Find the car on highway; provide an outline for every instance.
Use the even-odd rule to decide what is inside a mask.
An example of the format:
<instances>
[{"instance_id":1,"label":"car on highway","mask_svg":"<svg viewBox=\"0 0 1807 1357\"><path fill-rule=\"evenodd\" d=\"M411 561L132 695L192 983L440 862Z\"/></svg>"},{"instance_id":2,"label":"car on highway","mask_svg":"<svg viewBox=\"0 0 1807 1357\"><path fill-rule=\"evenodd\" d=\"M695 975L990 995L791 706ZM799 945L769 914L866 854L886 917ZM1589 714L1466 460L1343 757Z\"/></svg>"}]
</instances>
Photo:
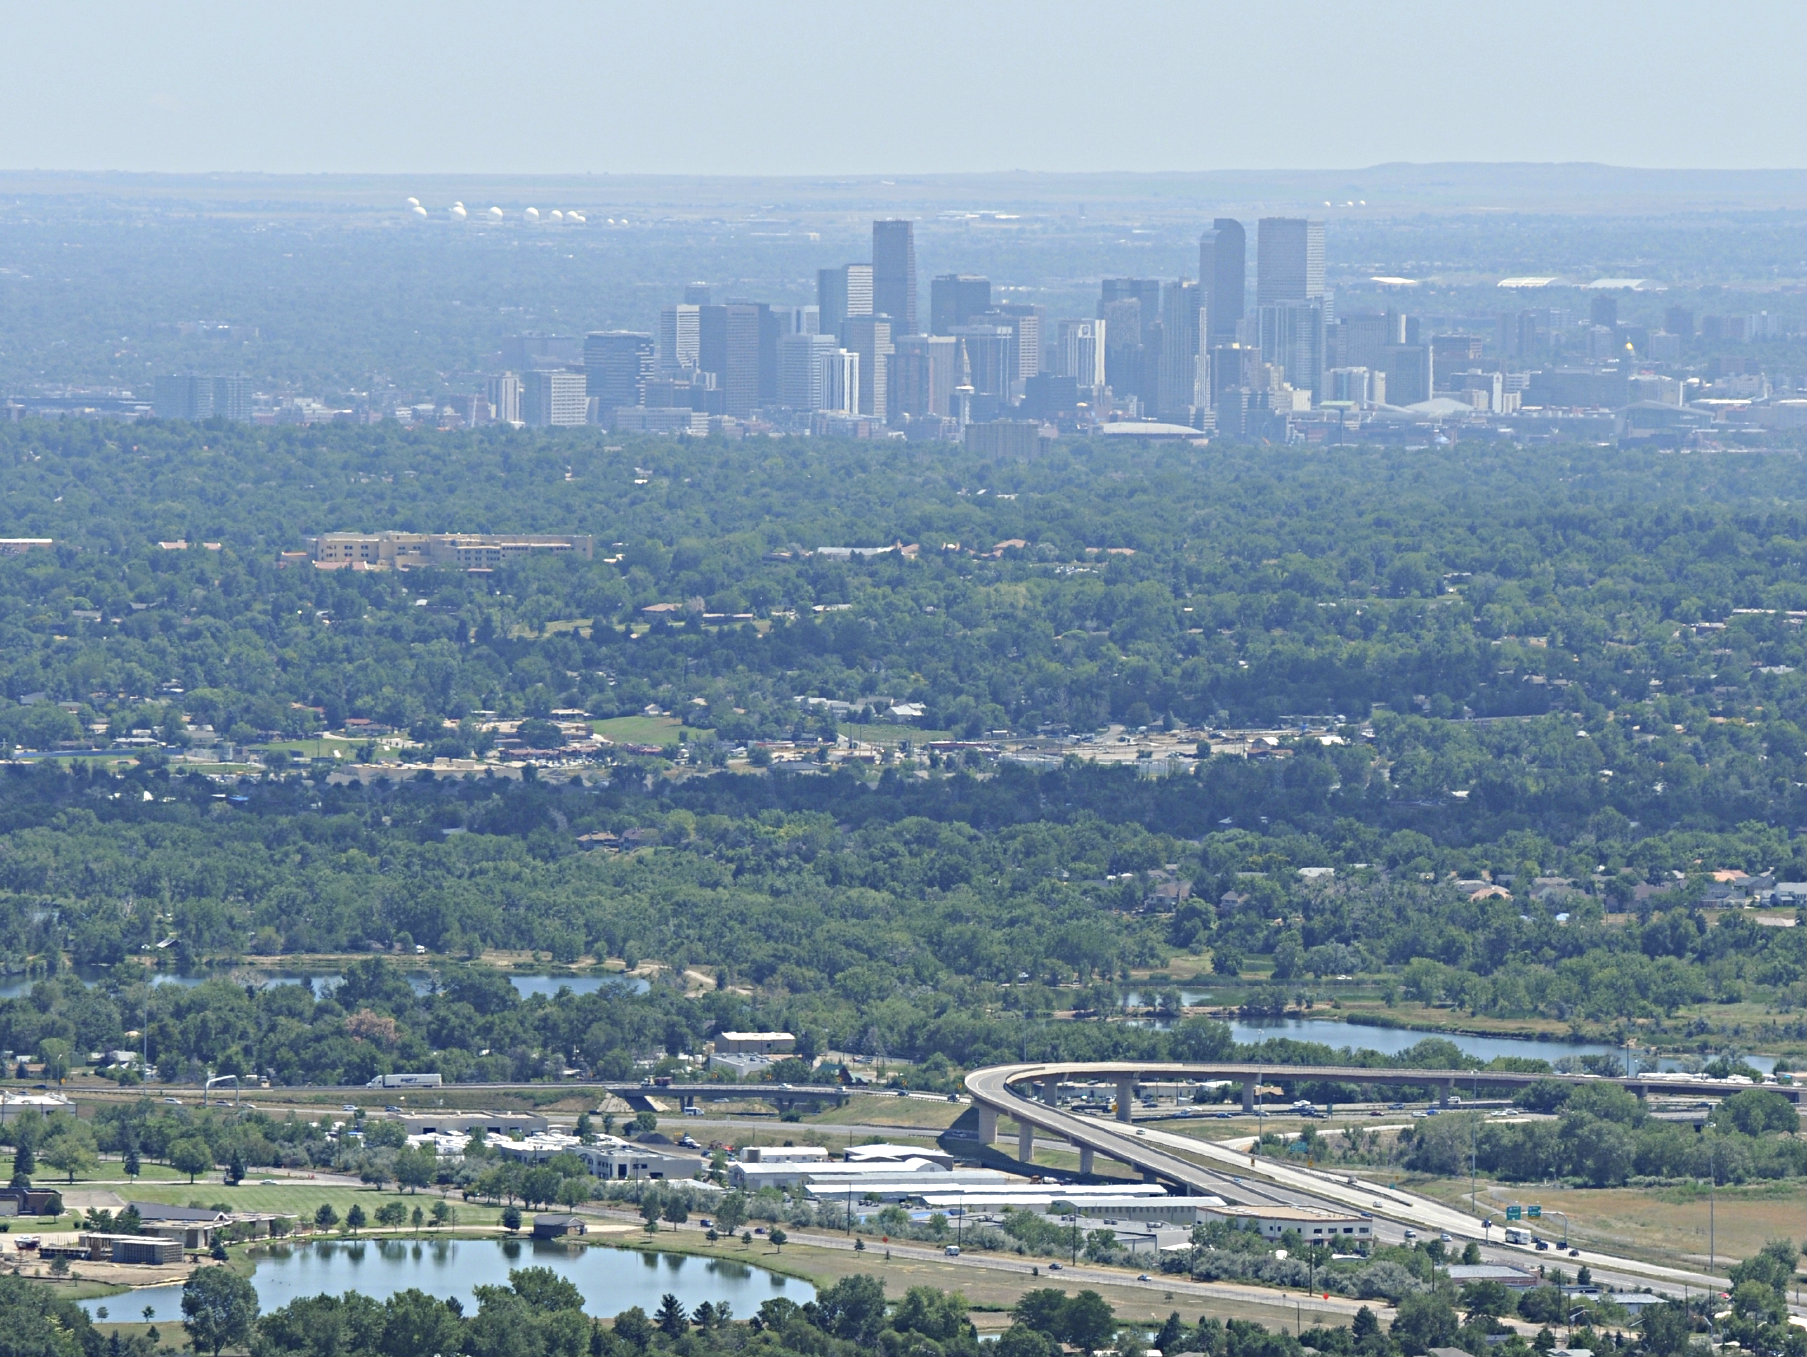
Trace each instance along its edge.
<instances>
[{"instance_id":1,"label":"car on highway","mask_svg":"<svg viewBox=\"0 0 1807 1357\"><path fill-rule=\"evenodd\" d=\"M181 1099L174 1097L165 1097L162 1101L166 1104L181 1105Z\"/></svg>"},{"instance_id":2,"label":"car on highway","mask_svg":"<svg viewBox=\"0 0 1807 1357\"><path fill-rule=\"evenodd\" d=\"M1580 1258L1580 1253L1579 1249L1572 1248L1568 1250L1568 1256L1572 1258Z\"/></svg>"},{"instance_id":3,"label":"car on highway","mask_svg":"<svg viewBox=\"0 0 1807 1357\"><path fill-rule=\"evenodd\" d=\"M1417 1232L1414 1229L1408 1228L1404 1230L1403 1237L1407 1240L1414 1240L1418 1238Z\"/></svg>"},{"instance_id":4,"label":"car on highway","mask_svg":"<svg viewBox=\"0 0 1807 1357\"><path fill-rule=\"evenodd\" d=\"M1143 1273L1138 1275L1136 1280L1140 1282L1147 1282L1152 1280L1149 1274Z\"/></svg>"},{"instance_id":5,"label":"car on highway","mask_svg":"<svg viewBox=\"0 0 1807 1357\"><path fill-rule=\"evenodd\" d=\"M1063 1265L1057 1262L1051 1262L1048 1266L1049 1272L1058 1272L1064 1270Z\"/></svg>"},{"instance_id":6,"label":"car on highway","mask_svg":"<svg viewBox=\"0 0 1807 1357\"><path fill-rule=\"evenodd\" d=\"M1452 1242L1453 1236L1447 1231L1442 1231L1439 1236L1440 1241L1444 1243Z\"/></svg>"}]
</instances>

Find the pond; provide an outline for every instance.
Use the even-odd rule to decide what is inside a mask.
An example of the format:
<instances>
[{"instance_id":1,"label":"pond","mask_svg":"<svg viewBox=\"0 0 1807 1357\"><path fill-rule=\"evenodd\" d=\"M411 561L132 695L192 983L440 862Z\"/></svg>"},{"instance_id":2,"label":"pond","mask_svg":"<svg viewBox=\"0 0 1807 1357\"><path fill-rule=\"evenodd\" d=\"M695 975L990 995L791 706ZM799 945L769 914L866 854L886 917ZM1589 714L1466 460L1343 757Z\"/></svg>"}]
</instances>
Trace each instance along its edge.
<instances>
[{"instance_id":1,"label":"pond","mask_svg":"<svg viewBox=\"0 0 1807 1357\"><path fill-rule=\"evenodd\" d=\"M1497 1057L1522 1057L1553 1062L1566 1056L1614 1055L1623 1061L1625 1049L1600 1043L1565 1039L1545 1041L1524 1038L1451 1034L1407 1028L1373 1027L1330 1019L1306 1018L1232 1019L1228 1024L1235 1042L1252 1045L1275 1037L1397 1054L1430 1037L1448 1040L1466 1055L1488 1062ZM1768 1074L1775 1065L1774 1057L1744 1056L1752 1067ZM1661 1070L1678 1069L1677 1061L1666 1058L1659 1062ZM1640 1063L1647 1067L1649 1058L1640 1056Z\"/></svg>"},{"instance_id":2,"label":"pond","mask_svg":"<svg viewBox=\"0 0 1807 1357\"><path fill-rule=\"evenodd\" d=\"M396 1292L414 1287L440 1298L457 1297L470 1315L478 1309L473 1288L480 1285L506 1286L511 1268L546 1266L574 1283L586 1298L586 1312L604 1319L636 1305L652 1314L665 1293L675 1294L689 1311L704 1301L729 1303L736 1317L749 1318L764 1300L782 1295L800 1304L815 1298L811 1284L769 1271L750 1262L521 1239L386 1239L360 1242L328 1241L274 1246L259 1254L252 1278L263 1312L278 1309L299 1297L357 1291L380 1302ZM180 1285L170 1284L80 1302L91 1316L103 1306L114 1321L139 1323L148 1304L157 1324L180 1323Z\"/></svg>"}]
</instances>

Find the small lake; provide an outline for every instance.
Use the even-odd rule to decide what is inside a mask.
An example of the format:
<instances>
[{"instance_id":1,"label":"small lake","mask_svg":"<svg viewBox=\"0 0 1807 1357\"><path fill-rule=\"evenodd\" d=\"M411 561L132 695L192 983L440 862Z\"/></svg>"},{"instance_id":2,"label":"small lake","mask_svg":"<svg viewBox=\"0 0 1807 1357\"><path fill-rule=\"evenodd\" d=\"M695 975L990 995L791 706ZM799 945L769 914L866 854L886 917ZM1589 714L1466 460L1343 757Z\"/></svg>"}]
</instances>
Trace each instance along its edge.
<instances>
[{"instance_id":1,"label":"small lake","mask_svg":"<svg viewBox=\"0 0 1807 1357\"><path fill-rule=\"evenodd\" d=\"M527 1240L385 1239L362 1242L326 1241L272 1247L258 1254L252 1281L265 1314L299 1297L357 1291L380 1302L396 1292L415 1287L439 1298L458 1297L469 1316L478 1310L473 1288L480 1285L506 1286L511 1268L548 1267L580 1288L589 1314L605 1319L636 1305L652 1314L665 1293L675 1294L689 1311L704 1301L730 1304L735 1318L750 1318L765 1299L782 1296L802 1304L815 1297L811 1284L774 1273L749 1262ZM147 1304L157 1324L180 1324L180 1286L173 1284L79 1302L91 1316L102 1306L114 1322L141 1322Z\"/></svg>"},{"instance_id":2,"label":"small lake","mask_svg":"<svg viewBox=\"0 0 1807 1357\"><path fill-rule=\"evenodd\" d=\"M1466 1055L1488 1062L1497 1057L1522 1057L1553 1062L1566 1056L1613 1055L1623 1061L1625 1049L1598 1043L1565 1039L1544 1041L1523 1038L1450 1034L1412 1029L1367 1026L1330 1019L1302 1018L1275 1018L1228 1021L1232 1036L1240 1044L1254 1044L1277 1037L1397 1055L1428 1037L1448 1040ZM1751 1055L1743 1057L1752 1067L1764 1073L1772 1072L1775 1058ZM1677 1061L1666 1058L1659 1062L1662 1070L1678 1069ZM1638 1057L1647 1066L1648 1056Z\"/></svg>"}]
</instances>

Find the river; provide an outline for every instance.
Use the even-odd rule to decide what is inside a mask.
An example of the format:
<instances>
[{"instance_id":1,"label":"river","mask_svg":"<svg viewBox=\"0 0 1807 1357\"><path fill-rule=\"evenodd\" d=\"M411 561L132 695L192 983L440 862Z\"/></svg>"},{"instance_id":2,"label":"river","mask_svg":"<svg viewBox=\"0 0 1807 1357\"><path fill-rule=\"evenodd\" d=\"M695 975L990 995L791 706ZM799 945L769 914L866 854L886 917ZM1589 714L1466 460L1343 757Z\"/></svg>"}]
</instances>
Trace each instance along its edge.
<instances>
[{"instance_id":1,"label":"river","mask_svg":"<svg viewBox=\"0 0 1807 1357\"><path fill-rule=\"evenodd\" d=\"M380 1302L395 1292L414 1287L440 1298L457 1297L470 1315L476 1312L475 1286L507 1284L510 1269L531 1266L548 1267L573 1282L586 1297L586 1312L603 1319L636 1305L652 1314L665 1293L675 1294L690 1311L703 1301L728 1302L737 1318L750 1318L765 1299L782 1296L803 1304L816 1295L812 1285L739 1260L518 1239L390 1239L363 1241L326 1241L272 1246L259 1253L252 1278L263 1312L278 1309L299 1297L357 1291ZM171 1284L80 1302L91 1316L104 1307L113 1321L141 1322L147 1305L156 1324L179 1324L181 1285Z\"/></svg>"}]
</instances>

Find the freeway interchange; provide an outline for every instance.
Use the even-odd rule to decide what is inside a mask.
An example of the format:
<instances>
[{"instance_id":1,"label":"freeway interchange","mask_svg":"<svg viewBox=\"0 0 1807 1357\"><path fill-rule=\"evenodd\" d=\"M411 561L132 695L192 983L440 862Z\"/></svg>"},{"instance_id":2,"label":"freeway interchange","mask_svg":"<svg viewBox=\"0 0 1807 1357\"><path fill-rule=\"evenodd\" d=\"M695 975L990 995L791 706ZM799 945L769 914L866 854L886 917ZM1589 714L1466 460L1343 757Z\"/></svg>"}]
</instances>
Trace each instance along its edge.
<instances>
[{"instance_id":1,"label":"freeway interchange","mask_svg":"<svg viewBox=\"0 0 1807 1357\"><path fill-rule=\"evenodd\" d=\"M1282 1204L1365 1214L1374 1218L1377 1238L1402 1239L1408 1229L1479 1243L1488 1261L1525 1263L1525 1249L1498 1242L1490 1227L1500 1224L1430 1199L1351 1176L1257 1158L1236 1147L1133 1124L1133 1095L1138 1083L1159 1080L1240 1083L1245 1109L1254 1110L1255 1092L1264 1080L1439 1088L1448 1105L1459 1087L1523 1087L1543 1078L1575 1083L1599 1082L1600 1076L1539 1075L1492 1071L1415 1070L1202 1063L1055 1062L1000 1066L972 1071L964 1081L979 1112L978 1138L989 1147L996 1142L1000 1116L1017 1123L1016 1159L1029 1164L1038 1132L1078 1149L1081 1175L1091 1173L1100 1154L1184 1192L1221 1196L1248 1204ZM1581 1249L1573 1262L1587 1265L1603 1284L1673 1293L1726 1287L1724 1277ZM1651 1091L1722 1096L1750 1086L1747 1082L1645 1074L1612 1080L1641 1095ZM1061 1084L1072 1081L1112 1084L1117 1089L1115 1120L1068 1110L1059 1105ZM1783 1089L1797 1101L1799 1090Z\"/></svg>"}]
</instances>

